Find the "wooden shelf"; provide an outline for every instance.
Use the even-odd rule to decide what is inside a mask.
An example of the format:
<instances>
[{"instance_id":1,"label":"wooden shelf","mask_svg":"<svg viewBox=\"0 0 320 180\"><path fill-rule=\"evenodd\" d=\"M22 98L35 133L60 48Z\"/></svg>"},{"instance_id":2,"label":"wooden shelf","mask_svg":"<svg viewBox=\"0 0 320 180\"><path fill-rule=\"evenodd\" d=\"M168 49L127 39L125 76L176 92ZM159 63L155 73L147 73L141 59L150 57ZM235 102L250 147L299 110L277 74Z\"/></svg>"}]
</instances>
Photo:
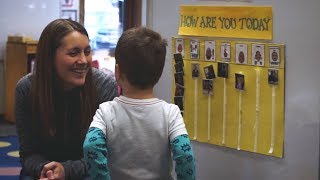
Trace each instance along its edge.
<instances>
[{"instance_id":1,"label":"wooden shelf","mask_svg":"<svg viewBox=\"0 0 320 180\"><path fill-rule=\"evenodd\" d=\"M15 89L16 85L20 78L27 74L29 70L28 69L28 62L30 62L30 57L34 57L36 50L37 42L35 41L25 42L7 42L6 48L5 65L4 71L5 85L5 104L4 119L12 123L15 123L14 109L15 97Z\"/></svg>"}]
</instances>

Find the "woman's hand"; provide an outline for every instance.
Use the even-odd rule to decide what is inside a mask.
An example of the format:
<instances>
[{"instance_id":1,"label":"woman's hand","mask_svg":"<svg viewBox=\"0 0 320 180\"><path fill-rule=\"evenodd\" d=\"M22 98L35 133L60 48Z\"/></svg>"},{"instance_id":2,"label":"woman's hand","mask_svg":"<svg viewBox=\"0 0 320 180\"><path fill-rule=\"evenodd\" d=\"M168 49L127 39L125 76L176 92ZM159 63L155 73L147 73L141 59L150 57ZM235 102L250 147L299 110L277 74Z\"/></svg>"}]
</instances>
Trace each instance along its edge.
<instances>
[{"instance_id":1,"label":"woman's hand","mask_svg":"<svg viewBox=\"0 0 320 180\"><path fill-rule=\"evenodd\" d=\"M64 168L61 163L53 161L49 163L45 164L41 172L40 179L41 180L63 180L65 179L65 175Z\"/></svg>"}]
</instances>

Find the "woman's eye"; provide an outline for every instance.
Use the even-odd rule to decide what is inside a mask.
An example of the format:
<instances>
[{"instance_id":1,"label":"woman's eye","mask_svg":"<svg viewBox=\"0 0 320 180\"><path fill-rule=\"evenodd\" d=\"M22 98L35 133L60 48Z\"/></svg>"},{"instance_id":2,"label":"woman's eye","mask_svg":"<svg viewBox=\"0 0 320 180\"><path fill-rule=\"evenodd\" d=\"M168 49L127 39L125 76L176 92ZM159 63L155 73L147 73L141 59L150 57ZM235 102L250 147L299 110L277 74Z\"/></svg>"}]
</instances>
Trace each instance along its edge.
<instances>
[{"instance_id":1,"label":"woman's eye","mask_svg":"<svg viewBox=\"0 0 320 180\"><path fill-rule=\"evenodd\" d=\"M92 50L85 50L84 53L86 56L90 55L91 51Z\"/></svg>"},{"instance_id":2,"label":"woman's eye","mask_svg":"<svg viewBox=\"0 0 320 180\"><path fill-rule=\"evenodd\" d=\"M68 54L72 57L73 57L77 56L78 52L69 52Z\"/></svg>"}]
</instances>

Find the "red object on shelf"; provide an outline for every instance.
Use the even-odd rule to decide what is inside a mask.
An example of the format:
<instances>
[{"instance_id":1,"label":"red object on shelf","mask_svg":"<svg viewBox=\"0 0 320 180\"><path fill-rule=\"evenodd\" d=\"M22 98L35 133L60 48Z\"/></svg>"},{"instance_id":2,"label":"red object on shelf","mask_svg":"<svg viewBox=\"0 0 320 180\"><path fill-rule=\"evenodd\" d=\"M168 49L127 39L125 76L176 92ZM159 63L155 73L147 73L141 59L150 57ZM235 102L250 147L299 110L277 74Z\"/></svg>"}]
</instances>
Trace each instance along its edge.
<instances>
[{"instance_id":1,"label":"red object on shelf","mask_svg":"<svg viewBox=\"0 0 320 180\"><path fill-rule=\"evenodd\" d=\"M92 66L93 67L99 69L99 61L97 60L93 60L91 64Z\"/></svg>"}]
</instances>

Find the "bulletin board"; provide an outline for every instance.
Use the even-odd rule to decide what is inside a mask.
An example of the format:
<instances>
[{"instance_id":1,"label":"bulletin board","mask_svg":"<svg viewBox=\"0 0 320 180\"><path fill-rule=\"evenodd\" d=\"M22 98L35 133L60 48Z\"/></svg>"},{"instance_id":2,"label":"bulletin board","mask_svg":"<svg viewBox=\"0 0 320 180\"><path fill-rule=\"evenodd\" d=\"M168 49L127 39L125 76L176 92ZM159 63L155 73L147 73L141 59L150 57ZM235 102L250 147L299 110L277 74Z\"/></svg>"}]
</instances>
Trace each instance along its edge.
<instances>
[{"instance_id":1,"label":"bulletin board","mask_svg":"<svg viewBox=\"0 0 320 180\"><path fill-rule=\"evenodd\" d=\"M267 155L283 158L283 152L284 135L285 59L285 45L282 44L220 38L189 36L172 37L172 55L173 79L172 98L173 102L179 106L185 122L188 132L190 138L196 141Z\"/></svg>"}]
</instances>

